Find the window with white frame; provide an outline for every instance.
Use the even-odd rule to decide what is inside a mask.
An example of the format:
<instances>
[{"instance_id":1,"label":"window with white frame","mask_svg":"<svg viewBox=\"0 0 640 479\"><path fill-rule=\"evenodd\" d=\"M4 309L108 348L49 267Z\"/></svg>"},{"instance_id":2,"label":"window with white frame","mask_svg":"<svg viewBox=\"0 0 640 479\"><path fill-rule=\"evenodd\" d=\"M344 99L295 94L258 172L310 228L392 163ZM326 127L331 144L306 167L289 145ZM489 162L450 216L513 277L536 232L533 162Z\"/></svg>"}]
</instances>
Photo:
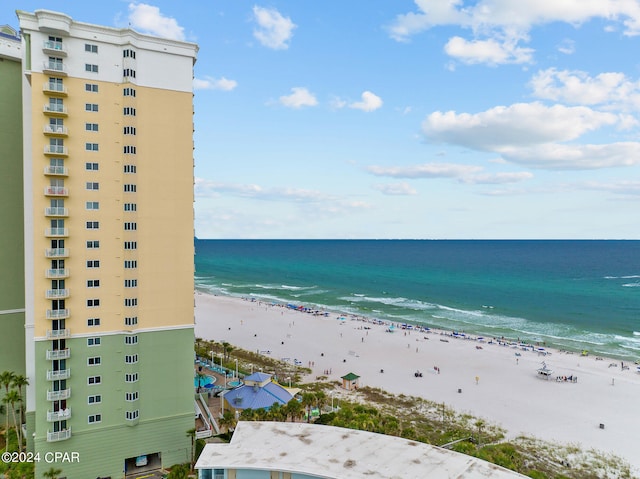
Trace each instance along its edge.
<instances>
[{"instance_id":1,"label":"window with white frame","mask_svg":"<svg viewBox=\"0 0 640 479\"><path fill-rule=\"evenodd\" d=\"M99 127L98 123L85 123L85 130L88 131L98 132L99 131Z\"/></svg>"},{"instance_id":2,"label":"window with white frame","mask_svg":"<svg viewBox=\"0 0 640 479\"><path fill-rule=\"evenodd\" d=\"M87 288L96 288L100 286L100 280L98 279L89 279L91 280L87 280Z\"/></svg>"},{"instance_id":3,"label":"window with white frame","mask_svg":"<svg viewBox=\"0 0 640 479\"><path fill-rule=\"evenodd\" d=\"M98 65L94 64L85 64L85 71L88 72L94 73L98 73L99 70Z\"/></svg>"},{"instance_id":4,"label":"window with white frame","mask_svg":"<svg viewBox=\"0 0 640 479\"><path fill-rule=\"evenodd\" d=\"M99 229L99 222L97 221L87 221L86 224L86 228L89 229Z\"/></svg>"},{"instance_id":5,"label":"window with white frame","mask_svg":"<svg viewBox=\"0 0 640 479\"><path fill-rule=\"evenodd\" d=\"M93 92L97 93L99 90L98 84L86 83L85 86L85 91L89 92Z\"/></svg>"},{"instance_id":6,"label":"window with white frame","mask_svg":"<svg viewBox=\"0 0 640 479\"><path fill-rule=\"evenodd\" d=\"M98 53L98 45L92 44L85 44L85 51L87 52L94 53Z\"/></svg>"},{"instance_id":7,"label":"window with white frame","mask_svg":"<svg viewBox=\"0 0 640 479\"><path fill-rule=\"evenodd\" d=\"M100 326L100 318L88 318L87 321L87 326L90 327L95 327Z\"/></svg>"},{"instance_id":8,"label":"window with white frame","mask_svg":"<svg viewBox=\"0 0 640 479\"><path fill-rule=\"evenodd\" d=\"M126 373L125 376L125 382L131 383L133 382L137 382L138 380L138 374L137 372L135 373Z\"/></svg>"},{"instance_id":9,"label":"window with white frame","mask_svg":"<svg viewBox=\"0 0 640 479\"><path fill-rule=\"evenodd\" d=\"M128 364L134 364L138 362L138 354L133 354L131 355L125 355L125 363Z\"/></svg>"},{"instance_id":10,"label":"window with white frame","mask_svg":"<svg viewBox=\"0 0 640 479\"><path fill-rule=\"evenodd\" d=\"M125 279L124 282L124 287L127 288L132 288L137 287L138 280L136 279Z\"/></svg>"},{"instance_id":11,"label":"window with white frame","mask_svg":"<svg viewBox=\"0 0 640 479\"><path fill-rule=\"evenodd\" d=\"M88 423L91 424L96 423L100 423L101 421L101 414L94 414L88 416Z\"/></svg>"},{"instance_id":12,"label":"window with white frame","mask_svg":"<svg viewBox=\"0 0 640 479\"><path fill-rule=\"evenodd\" d=\"M95 162L86 162L85 165L85 169L88 171L98 171L99 169L99 164ZM88 188L86 189L94 189L92 188L86 187Z\"/></svg>"},{"instance_id":13,"label":"window with white frame","mask_svg":"<svg viewBox=\"0 0 640 479\"><path fill-rule=\"evenodd\" d=\"M123 168L125 174L129 174L136 173L137 170L136 165L132 165L128 164L126 166L125 164Z\"/></svg>"},{"instance_id":14,"label":"window with white frame","mask_svg":"<svg viewBox=\"0 0 640 479\"><path fill-rule=\"evenodd\" d=\"M88 385L94 385L101 384L101 376L92 376L88 377Z\"/></svg>"},{"instance_id":15,"label":"window with white frame","mask_svg":"<svg viewBox=\"0 0 640 479\"><path fill-rule=\"evenodd\" d=\"M135 203L124 203L124 211L134 212L137 211L137 204Z\"/></svg>"},{"instance_id":16,"label":"window with white frame","mask_svg":"<svg viewBox=\"0 0 640 479\"><path fill-rule=\"evenodd\" d=\"M101 403L101 395L92 395L88 396L88 404L97 404Z\"/></svg>"},{"instance_id":17,"label":"window with white frame","mask_svg":"<svg viewBox=\"0 0 640 479\"><path fill-rule=\"evenodd\" d=\"M88 151L99 151L99 144L97 143L85 143L85 150Z\"/></svg>"},{"instance_id":18,"label":"window with white frame","mask_svg":"<svg viewBox=\"0 0 640 479\"><path fill-rule=\"evenodd\" d=\"M125 298L124 302L126 307L133 307L137 306L138 302L137 298Z\"/></svg>"},{"instance_id":19,"label":"window with white frame","mask_svg":"<svg viewBox=\"0 0 640 479\"><path fill-rule=\"evenodd\" d=\"M87 345L90 346L99 346L101 343L101 338L99 337L91 337L87 338Z\"/></svg>"},{"instance_id":20,"label":"window with white frame","mask_svg":"<svg viewBox=\"0 0 640 479\"><path fill-rule=\"evenodd\" d=\"M124 225L124 230L126 231L130 231L137 230L137 223L135 222L125 222Z\"/></svg>"},{"instance_id":21,"label":"window with white frame","mask_svg":"<svg viewBox=\"0 0 640 479\"><path fill-rule=\"evenodd\" d=\"M124 249L127 250L133 250L137 249L137 242L135 241L125 241L124 244Z\"/></svg>"},{"instance_id":22,"label":"window with white frame","mask_svg":"<svg viewBox=\"0 0 640 479\"><path fill-rule=\"evenodd\" d=\"M97 182L86 182L86 189L89 190L99 190L99 183Z\"/></svg>"},{"instance_id":23,"label":"window with white frame","mask_svg":"<svg viewBox=\"0 0 640 479\"><path fill-rule=\"evenodd\" d=\"M100 300L96 298L92 299L87 299L87 307L99 307L100 305Z\"/></svg>"},{"instance_id":24,"label":"window with white frame","mask_svg":"<svg viewBox=\"0 0 640 479\"><path fill-rule=\"evenodd\" d=\"M136 154L137 150L136 146L126 145L123 148L123 153L126 154Z\"/></svg>"},{"instance_id":25,"label":"window with white frame","mask_svg":"<svg viewBox=\"0 0 640 479\"><path fill-rule=\"evenodd\" d=\"M124 268L127 269L136 269L137 267L137 260L125 260L124 263Z\"/></svg>"},{"instance_id":26,"label":"window with white frame","mask_svg":"<svg viewBox=\"0 0 640 479\"><path fill-rule=\"evenodd\" d=\"M100 261L98 260L87 260L86 263L87 268L99 268L100 266Z\"/></svg>"},{"instance_id":27,"label":"window with white frame","mask_svg":"<svg viewBox=\"0 0 640 479\"><path fill-rule=\"evenodd\" d=\"M124 115L127 116L136 116L136 109L132 107L124 107L123 112Z\"/></svg>"},{"instance_id":28,"label":"window with white frame","mask_svg":"<svg viewBox=\"0 0 640 479\"><path fill-rule=\"evenodd\" d=\"M89 210L99 210L99 202L97 201L89 201L87 202L86 203L86 209Z\"/></svg>"},{"instance_id":29,"label":"window with white frame","mask_svg":"<svg viewBox=\"0 0 640 479\"><path fill-rule=\"evenodd\" d=\"M124 136L125 135L136 135L136 127L129 126L125 126L123 129Z\"/></svg>"},{"instance_id":30,"label":"window with white frame","mask_svg":"<svg viewBox=\"0 0 640 479\"><path fill-rule=\"evenodd\" d=\"M88 357L87 360L87 365L90 366L96 366L101 364L101 357L99 356L95 356L97 357Z\"/></svg>"},{"instance_id":31,"label":"window with white frame","mask_svg":"<svg viewBox=\"0 0 640 479\"><path fill-rule=\"evenodd\" d=\"M139 415L139 410L135 410L133 411L126 411L126 415L125 416L126 420L134 420L138 419Z\"/></svg>"},{"instance_id":32,"label":"window with white frame","mask_svg":"<svg viewBox=\"0 0 640 479\"><path fill-rule=\"evenodd\" d=\"M134 326L138 324L138 319L135 315L134 317L125 317L124 322L126 326Z\"/></svg>"},{"instance_id":33,"label":"window with white frame","mask_svg":"<svg viewBox=\"0 0 640 479\"><path fill-rule=\"evenodd\" d=\"M90 240L86 241L86 248L89 249L98 249L99 247L99 241L97 240Z\"/></svg>"},{"instance_id":34,"label":"window with white frame","mask_svg":"<svg viewBox=\"0 0 640 479\"><path fill-rule=\"evenodd\" d=\"M139 399L139 392L137 391L133 392L126 392L125 395L125 400L129 402L131 402L135 401Z\"/></svg>"},{"instance_id":35,"label":"window with white frame","mask_svg":"<svg viewBox=\"0 0 640 479\"><path fill-rule=\"evenodd\" d=\"M99 107L98 104L86 103L85 106L85 111L92 112L97 112L99 111Z\"/></svg>"},{"instance_id":36,"label":"window with white frame","mask_svg":"<svg viewBox=\"0 0 640 479\"><path fill-rule=\"evenodd\" d=\"M138 343L138 336L136 335L128 335L123 339L126 341L124 341L126 345L133 345Z\"/></svg>"},{"instance_id":37,"label":"window with white frame","mask_svg":"<svg viewBox=\"0 0 640 479\"><path fill-rule=\"evenodd\" d=\"M124 184L124 192L136 192L137 190L137 188L135 184Z\"/></svg>"}]
</instances>

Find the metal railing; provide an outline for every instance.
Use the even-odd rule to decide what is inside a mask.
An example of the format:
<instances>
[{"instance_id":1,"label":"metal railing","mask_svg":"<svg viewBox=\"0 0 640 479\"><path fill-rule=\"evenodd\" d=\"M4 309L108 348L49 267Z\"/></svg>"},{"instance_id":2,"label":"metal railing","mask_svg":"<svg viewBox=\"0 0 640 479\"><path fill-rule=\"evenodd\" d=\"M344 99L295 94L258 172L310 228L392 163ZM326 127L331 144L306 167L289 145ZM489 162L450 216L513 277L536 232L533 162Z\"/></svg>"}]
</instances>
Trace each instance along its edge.
<instances>
[{"instance_id":1,"label":"metal railing","mask_svg":"<svg viewBox=\"0 0 640 479\"><path fill-rule=\"evenodd\" d=\"M68 277L69 275L69 270L65 268L61 268L63 269L49 269L45 271L45 276L47 279L64 278Z\"/></svg>"},{"instance_id":2,"label":"metal railing","mask_svg":"<svg viewBox=\"0 0 640 479\"><path fill-rule=\"evenodd\" d=\"M68 216L68 209L64 207L46 207L45 210L45 215L48 216Z\"/></svg>"},{"instance_id":3,"label":"metal railing","mask_svg":"<svg viewBox=\"0 0 640 479\"><path fill-rule=\"evenodd\" d=\"M49 165L44 167L44 174L49 175L62 175L67 176L68 174L68 168L61 166L53 165Z\"/></svg>"},{"instance_id":4,"label":"metal railing","mask_svg":"<svg viewBox=\"0 0 640 479\"><path fill-rule=\"evenodd\" d=\"M47 248L49 249L45 249L45 257L49 258L68 257L69 255L69 250L66 248Z\"/></svg>"},{"instance_id":5,"label":"metal railing","mask_svg":"<svg viewBox=\"0 0 640 479\"><path fill-rule=\"evenodd\" d=\"M71 396L71 388L55 391L48 390L47 393L47 401L55 401L69 399Z\"/></svg>"},{"instance_id":6,"label":"metal railing","mask_svg":"<svg viewBox=\"0 0 640 479\"><path fill-rule=\"evenodd\" d=\"M70 357L70 350L71 349L67 348L66 349L56 350L47 350L46 353L46 359L48 360L67 359Z\"/></svg>"},{"instance_id":7,"label":"metal railing","mask_svg":"<svg viewBox=\"0 0 640 479\"><path fill-rule=\"evenodd\" d=\"M46 145L44 148L44 153L46 154L67 155L68 155L68 151L67 147L59 145Z\"/></svg>"},{"instance_id":8,"label":"metal railing","mask_svg":"<svg viewBox=\"0 0 640 479\"><path fill-rule=\"evenodd\" d=\"M69 439L71 436L71 428L68 428L68 429L60 431L52 432L47 431L47 442L52 442L64 440Z\"/></svg>"},{"instance_id":9,"label":"metal railing","mask_svg":"<svg viewBox=\"0 0 640 479\"><path fill-rule=\"evenodd\" d=\"M50 237L64 237L68 236L68 228L46 228L45 231L45 236Z\"/></svg>"},{"instance_id":10,"label":"metal railing","mask_svg":"<svg viewBox=\"0 0 640 479\"><path fill-rule=\"evenodd\" d=\"M58 125L45 124L43 128L43 132L46 134L57 134L66 135L68 134L68 130L66 126Z\"/></svg>"},{"instance_id":11,"label":"metal railing","mask_svg":"<svg viewBox=\"0 0 640 479\"><path fill-rule=\"evenodd\" d=\"M45 104L42 110L46 113L54 113L67 114L67 109L65 105L55 104L50 104Z\"/></svg>"},{"instance_id":12,"label":"metal railing","mask_svg":"<svg viewBox=\"0 0 640 479\"><path fill-rule=\"evenodd\" d=\"M47 380L49 381L62 380L68 379L70 376L70 369L64 369L62 370L48 370L47 373Z\"/></svg>"},{"instance_id":13,"label":"metal railing","mask_svg":"<svg viewBox=\"0 0 640 479\"><path fill-rule=\"evenodd\" d=\"M58 310L52 309L47 309L46 312L46 318L49 319L64 319L69 317L69 309L56 309Z\"/></svg>"},{"instance_id":14,"label":"metal railing","mask_svg":"<svg viewBox=\"0 0 640 479\"><path fill-rule=\"evenodd\" d=\"M65 408L67 409L63 409L56 411L47 411L47 422L51 422L69 419L71 416L71 409L69 408Z\"/></svg>"},{"instance_id":15,"label":"metal railing","mask_svg":"<svg viewBox=\"0 0 640 479\"><path fill-rule=\"evenodd\" d=\"M67 298L69 295L69 290L67 289L50 289L46 291L45 295L46 299L56 299Z\"/></svg>"},{"instance_id":16,"label":"metal railing","mask_svg":"<svg viewBox=\"0 0 640 479\"><path fill-rule=\"evenodd\" d=\"M50 196L68 196L68 190L66 187L60 186L49 186L44 188L44 194Z\"/></svg>"}]
</instances>

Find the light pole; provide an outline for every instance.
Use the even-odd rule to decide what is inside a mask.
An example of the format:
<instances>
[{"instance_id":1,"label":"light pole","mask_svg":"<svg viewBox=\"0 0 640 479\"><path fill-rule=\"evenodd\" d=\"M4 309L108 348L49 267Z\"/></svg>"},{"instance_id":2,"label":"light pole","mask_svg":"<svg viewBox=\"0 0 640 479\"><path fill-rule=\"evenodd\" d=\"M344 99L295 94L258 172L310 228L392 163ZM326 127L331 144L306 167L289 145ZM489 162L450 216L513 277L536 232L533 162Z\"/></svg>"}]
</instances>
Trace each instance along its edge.
<instances>
[{"instance_id":1,"label":"light pole","mask_svg":"<svg viewBox=\"0 0 640 479\"><path fill-rule=\"evenodd\" d=\"M334 391L331 391L330 393L331 399L331 403L332 413L334 410Z\"/></svg>"},{"instance_id":2,"label":"light pole","mask_svg":"<svg viewBox=\"0 0 640 479\"><path fill-rule=\"evenodd\" d=\"M235 362L236 367L235 376L236 380L239 380L238 371L238 360L236 357Z\"/></svg>"},{"instance_id":3,"label":"light pole","mask_svg":"<svg viewBox=\"0 0 640 479\"><path fill-rule=\"evenodd\" d=\"M288 380L289 388L291 388L291 378L290 376L285 379Z\"/></svg>"},{"instance_id":4,"label":"light pole","mask_svg":"<svg viewBox=\"0 0 640 479\"><path fill-rule=\"evenodd\" d=\"M255 365L251 364L249 365L251 370L251 374L253 374L253 370L254 366Z\"/></svg>"},{"instance_id":5,"label":"light pole","mask_svg":"<svg viewBox=\"0 0 640 479\"><path fill-rule=\"evenodd\" d=\"M212 350L210 351L211 357L212 369L215 365L214 360L214 351Z\"/></svg>"},{"instance_id":6,"label":"light pole","mask_svg":"<svg viewBox=\"0 0 640 479\"><path fill-rule=\"evenodd\" d=\"M221 372L224 376L224 385L226 391L227 383L227 377L226 372L223 365L223 353L219 353L221 362Z\"/></svg>"}]
</instances>

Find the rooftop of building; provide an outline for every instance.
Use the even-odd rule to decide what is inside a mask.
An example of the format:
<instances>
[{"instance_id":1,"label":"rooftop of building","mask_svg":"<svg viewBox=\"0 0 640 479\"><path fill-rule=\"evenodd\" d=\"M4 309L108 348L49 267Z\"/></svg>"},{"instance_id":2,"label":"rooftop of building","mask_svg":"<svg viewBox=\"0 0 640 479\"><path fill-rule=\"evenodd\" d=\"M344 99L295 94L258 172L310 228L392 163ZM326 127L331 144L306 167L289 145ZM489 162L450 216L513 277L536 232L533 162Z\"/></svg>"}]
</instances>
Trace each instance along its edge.
<instances>
[{"instance_id":1,"label":"rooftop of building","mask_svg":"<svg viewBox=\"0 0 640 479\"><path fill-rule=\"evenodd\" d=\"M230 444L207 444L196 464L196 469L240 469L282 471L329 479L357 479L375 477L381 479L417 478L444 479L454 478L461 479L513 479L526 477L517 473L476 458L427 444L391 436L330 426L299 423L262 422L239 422Z\"/></svg>"}]
</instances>

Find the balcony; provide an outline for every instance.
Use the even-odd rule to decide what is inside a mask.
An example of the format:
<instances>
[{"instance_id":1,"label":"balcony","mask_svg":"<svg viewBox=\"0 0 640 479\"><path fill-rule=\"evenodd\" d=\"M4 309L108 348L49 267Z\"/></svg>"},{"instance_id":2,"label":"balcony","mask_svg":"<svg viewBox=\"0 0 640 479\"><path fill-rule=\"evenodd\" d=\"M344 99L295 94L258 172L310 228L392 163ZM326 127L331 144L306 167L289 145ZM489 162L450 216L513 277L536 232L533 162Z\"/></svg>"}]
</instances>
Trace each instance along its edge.
<instances>
[{"instance_id":1,"label":"balcony","mask_svg":"<svg viewBox=\"0 0 640 479\"><path fill-rule=\"evenodd\" d=\"M43 106L43 113L54 116L67 116L68 113L65 105L48 103Z\"/></svg>"},{"instance_id":2,"label":"balcony","mask_svg":"<svg viewBox=\"0 0 640 479\"><path fill-rule=\"evenodd\" d=\"M65 258L69 256L69 249L65 248L47 248L49 249L45 249L45 257L48 258Z\"/></svg>"},{"instance_id":3,"label":"balcony","mask_svg":"<svg viewBox=\"0 0 640 479\"><path fill-rule=\"evenodd\" d=\"M67 50L62 42L54 41L43 41L43 51L48 54L60 56L67 56Z\"/></svg>"},{"instance_id":4,"label":"balcony","mask_svg":"<svg viewBox=\"0 0 640 479\"><path fill-rule=\"evenodd\" d=\"M46 94L51 94L57 96L67 96L68 92L67 88L63 85L58 83L50 82L46 82L43 86L43 92Z\"/></svg>"},{"instance_id":5,"label":"balcony","mask_svg":"<svg viewBox=\"0 0 640 479\"><path fill-rule=\"evenodd\" d=\"M43 61L43 73L47 74L51 74L59 76L67 76L67 70L64 64L60 62L48 61Z\"/></svg>"},{"instance_id":6,"label":"balcony","mask_svg":"<svg viewBox=\"0 0 640 479\"><path fill-rule=\"evenodd\" d=\"M63 217L67 217L68 215L68 209L64 207L46 207L45 210L45 216Z\"/></svg>"},{"instance_id":7,"label":"balcony","mask_svg":"<svg viewBox=\"0 0 640 479\"><path fill-rule=\"evenodd\" d=\"M65 278L69 277L69 270L65 268L61 269L50 269L46 270L45 275L46 279L56 279Z\"/></svg>"},{"instance_id":8,"label":"balcony","mask_svg":"<svg viewBox=\"0 0 640 479\"><path fill-rule=\"evenodd\" d=\"M68 190L66 187L60 186L49 186L44 188L44 194L47 196L68 196Z\"/></svg>"},{"instance_id":9,"label":"balcony","mask_svg":"<svg viewBox=\"0 0 640 479\"><path fill-rule=\"evenodd\" d=\"M46 228L45 231L45 236L48 237L68 237L68 228Z\"/></svg>"},{"instance_id":10,"label":"balcony","mask_svg":"<svg viewBox=\"0 0 640 479\"><path fill-rule=\"evenodd\" d=\"M71 412L70 408L65 408L67 409L63 409L56 411L47 411L47 422L54 422L59 421L66 420L71 418Z\"/></svg>"},{"instance_id":11,"label":"balcony","mask_svg":"<svg viewBox=\"0 0 640 479\"><path fill-rule=\"evenodd\" d=\"M48 390L47 393L47 401L55 401L69 399L71 395L71 391L69 387L68 389L65 389L56 391L52 391Z\"/></svg>"},{"instance_id":12,"label":"balcony","mask_svg":"<svg viewBox=\"0 0 640 479\"><path fill-rule=\"evenodd\" d=\"M50 165L44 167L44 175L61 176L68 176L68 168L62 166L58 166Z\"/></svg>"},{"instance_id":13,"label":"balcony","mask_svg":"<svg viewBox=\"0 0 640 479\"><path fill-rule=\"evenodd\" d=\"M47 442L53 442L70 439L71 435L71 428L68 428L68 429L60 431L54 432L47 432Z\"/></svg>"},{"instance_id":14,"label":"balcony","mask_svg":"<svg viewBox=\"0 0 640 479\"><path fill-rule=\"evenodd\" d=\"M48 360L67 359L70 357L70 349L66 348L67 349L57 350L47 350L46 353L46 359ZM64 399L66 398L61 398ZM47 399L50 400L52 399Z\"/></svg>"},{"instance_id":15,"label":"balcony","mask_svg":"<svg viewBox=\"0 0 640 479\"><path fill-rule=\"evenodd\" d=\"M48 136L68 136L68 131L67 127L59 125L55 125L47 124L49 125L44 125L43 130L44 134Z\"/></svg>"},{"instance_id":16,"label":"balcony","mask_svg":"<svg viewBox=\"0 0 640 479\"><path fill-rule=\"evenodd\" d=\"M69 378L70 376L70 369L64 369L62 370L48 370L47 373L47 381L65 380Z\"/></svg>"},{"instance_id":17,"label":"balcony","mask_svg":"<svg viewBox=\"0 0 640 479\"><path fill-rule=\"evenodd\" d=\"M60 145L46 145L44 148L44 154L47 155L68 156L68 151L67 147Z\"/></svg>"},{"instance_id":18,"label":"balcony","mask_svg":"<svg viewBox=\"0 0 640 479\"><path fill-rule=\"evenodd\" d=\"M47 330L46 337L48 339L54 340L57 339L65 339L70 337L70 329L66 328L67 329L61 329ZM58 290L53 290L56 291Z\"/></svg>"},{"instance_id":19,"label":"balcony","mask_svg":"<svg viewBox=\"0 0 640 479\"><path fill-rule=\"evenodd\" d=\"M69 290L67 289L51 289L47 290L45 295L47 300L48 299L64 299L69 297ZM49 337L49 334L47 334L47 337Z\"/></svg>"},{"instance_id":20,"label":"balcony","mask_svg":"<svg viewBox=\"0 0 640 479\"><path fill-rule=\"evenodd\" d=\"M70 315L68 307L64 309L59 309L55 310L49 309L46 310L46 318L49 319L64 319L69 318Z\"/></svg>"}]
</instances>

